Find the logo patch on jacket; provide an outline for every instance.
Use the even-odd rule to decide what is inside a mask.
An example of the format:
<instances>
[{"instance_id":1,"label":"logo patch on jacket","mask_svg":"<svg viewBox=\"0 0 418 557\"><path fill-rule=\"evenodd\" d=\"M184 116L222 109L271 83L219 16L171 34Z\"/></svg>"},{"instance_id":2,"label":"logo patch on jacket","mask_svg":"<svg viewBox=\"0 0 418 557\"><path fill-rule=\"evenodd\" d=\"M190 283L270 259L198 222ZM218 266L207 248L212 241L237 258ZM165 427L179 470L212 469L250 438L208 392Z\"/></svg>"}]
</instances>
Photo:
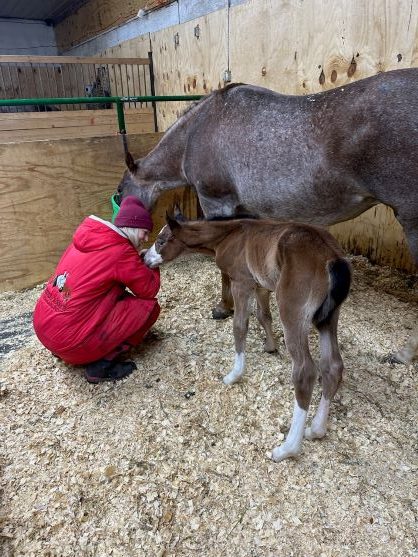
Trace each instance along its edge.
<instances>
[{"instance_id":1,"label":"logo patch on jacket","mask_svg":"<svg viewBox=\"0 0 418 557\"><path fill-rule=\"evenodd\" d=\"M68 272L64 272L64 274L57 275L54 279L53 284L53 286L57 287L60 292L62 292L65 286L66 281L68 276Z\"/></svg>"}]
</instances>

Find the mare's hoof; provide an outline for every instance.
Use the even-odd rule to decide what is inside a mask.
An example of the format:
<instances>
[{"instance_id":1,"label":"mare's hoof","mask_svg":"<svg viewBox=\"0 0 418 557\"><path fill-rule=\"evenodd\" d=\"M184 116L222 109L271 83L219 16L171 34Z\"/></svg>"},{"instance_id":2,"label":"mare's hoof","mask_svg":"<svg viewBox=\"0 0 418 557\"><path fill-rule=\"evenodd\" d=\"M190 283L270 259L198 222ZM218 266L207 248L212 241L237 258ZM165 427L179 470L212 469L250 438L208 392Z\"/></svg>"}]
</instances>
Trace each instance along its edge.
<instances>
[{"instance_id":1,"label":"mare's hoof","mask_svg":"<svg viewBox=\"0 0 418 557\"><path fill-rule=\"evenodd\" d=\"M212 318L216 320L222 320L227 318L233 315L233 310L220 308L218 306L212 309Z\"/></svg>"},{"instance_id":2,"label":"mare's hoof","mask_svg":"<svg viewBox=\"0 0 418 557\"><path fill-rule=\"evenodd\" d=\"M398 354L390 353L382 358L382 363L387 363L391 365L403 364L407 364L410 363L406 361Z\"/></svg>"}]
</instances>

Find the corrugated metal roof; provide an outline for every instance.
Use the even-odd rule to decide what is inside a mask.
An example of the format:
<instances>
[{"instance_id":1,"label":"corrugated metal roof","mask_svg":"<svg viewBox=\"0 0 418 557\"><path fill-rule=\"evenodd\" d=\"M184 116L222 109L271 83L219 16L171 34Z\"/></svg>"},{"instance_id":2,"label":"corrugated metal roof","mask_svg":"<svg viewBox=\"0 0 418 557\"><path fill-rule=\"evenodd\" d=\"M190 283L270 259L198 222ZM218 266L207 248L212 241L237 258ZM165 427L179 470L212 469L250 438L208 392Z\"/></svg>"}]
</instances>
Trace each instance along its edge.
<instances>
[{"instance_id":1,"label":"corrugated metal roof","mask_svg":"<svg viewBox=\"0 0 418 557\"><path fill-rule=\"evenodd\" d=\"M0 18L15 18L39 20L47 21L48 20L55 24L76 11L82 5L89 0L0 0Z\"/></svg>"}]
</instances>

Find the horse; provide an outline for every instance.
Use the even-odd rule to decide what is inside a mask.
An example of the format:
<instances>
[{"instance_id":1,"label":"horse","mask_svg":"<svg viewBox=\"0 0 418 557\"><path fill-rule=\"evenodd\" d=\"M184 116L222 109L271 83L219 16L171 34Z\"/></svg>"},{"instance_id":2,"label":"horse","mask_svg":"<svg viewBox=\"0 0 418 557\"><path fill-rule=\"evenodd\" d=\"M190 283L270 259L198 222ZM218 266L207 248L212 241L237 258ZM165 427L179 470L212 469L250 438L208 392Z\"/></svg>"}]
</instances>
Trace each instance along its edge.
<instances>
[{"instance_id":1,"label":"horse","mask_svg":"<svg viewBox=\"0 0 418 557\"><path fill-rule=\"evenodd\" d=\"M129 152L126 157L127 168L118 187L119 196L137 195L151 210L162 191L186 185L194 186L205 219L220 216L238 216L246 212L263 218L302 222L327 226L353 218L378 203L390 205L404 230L413 259L418 264L418 98L418 67L381 73L325 92L303 96L284 95L253 85L233 84L209 94L186 111L167 131L153 150L143 158L135 161ZM227 277L222 276L222 298L212 313L215 318L223 318L231 314L233 306ZM398 361L408 362L418 355L418 328L406 347L397 356Z\"/></svg>"},{"instance_id":2,"label":"horse","mask_svg":"<svg viewBox=\"0 0 418 557\"><path fill-rule=\"evenodd\" d=\"M272 329L272 319L269 303L270 292L275 292L284 333L285 343L293 363L292 377L295 390L294 410L290 430L284 444L273 449L272 458L277 462L300 454L304 435L308 439L322 438L326 433L330 404L340 384L343 372L343 363L338 345L337 330L340 306L347 297L351 281L351 268L335 239L326 231L314 226L265 220L239 219L211 221L189 221L168 217L168 223L159 234L154 244L144 255L144 262L152 268L175 258L182 253L194 251L213 254L218 268L229 277L234 304L233 331L235 343L235 361L233 369L222 379L227 386L235 383L243 376L245 368L245 349L249 318L249 303L251 296L255 295L257 306L256 315L266 334L264 349L268 352L277 351ZM316 368L309 350L308 336L312 325L318 330L320 342L320 368L322 376L322 395L317 412L310 427L305 430L306 419L316 377Z\"/></svg>"}]
</instances>

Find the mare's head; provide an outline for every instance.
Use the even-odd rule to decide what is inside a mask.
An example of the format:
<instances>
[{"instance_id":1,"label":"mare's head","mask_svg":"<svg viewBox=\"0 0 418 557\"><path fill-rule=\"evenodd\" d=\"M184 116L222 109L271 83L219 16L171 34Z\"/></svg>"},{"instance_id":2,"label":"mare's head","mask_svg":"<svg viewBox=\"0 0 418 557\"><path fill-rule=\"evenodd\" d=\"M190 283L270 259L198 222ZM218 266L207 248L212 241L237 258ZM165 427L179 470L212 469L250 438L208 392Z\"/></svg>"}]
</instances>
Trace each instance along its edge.
<instances>
[{"instance_id":1,"label":"mare's head","mask_svg":"<svg viewBox=\"0 0 418 557\"><path fill-rule=\"evenodd\" d=\"M173 235L173 231L180 227L180 222L184 222L186 220L180 212L176 212L174 216L166 215L167 223L159 233L154 243L146 252L144 256L144 261L148 267L155 268L166 262L171 261L187 250L187 246Z\"/></svg>"},{"instance_id":2,"label":"mare's head","mask_svg":"<svg viewBox=\"0 0 418 557\"><path fill-rule=\"evenodd\" d=\"M130 152L127 152L125 158L127 169L124 173L121 181L118 186L117 191L120 202L126 196L133 195L139 198L143 203L147 209L152 210L159 195L159 189L156 183L156 178L150 173L147 174L145 170L145 165L141 163L143 159L134 160L134 159Z\"/></svg>"}]
</instances>

